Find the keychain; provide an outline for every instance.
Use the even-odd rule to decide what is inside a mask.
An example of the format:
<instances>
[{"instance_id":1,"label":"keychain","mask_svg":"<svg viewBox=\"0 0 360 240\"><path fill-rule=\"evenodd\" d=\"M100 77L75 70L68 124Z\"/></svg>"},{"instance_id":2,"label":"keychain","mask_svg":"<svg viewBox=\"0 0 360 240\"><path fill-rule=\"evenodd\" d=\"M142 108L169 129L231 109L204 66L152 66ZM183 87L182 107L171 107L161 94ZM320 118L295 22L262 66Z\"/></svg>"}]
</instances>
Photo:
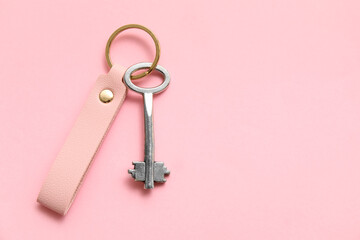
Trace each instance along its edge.
<instances>
[{"instance_id":1,"label":"keychain","mask_svg":"<svg viewBox=\"0 0 360 240\"><path fill-rule=\"evenodd\" d=\"M105 54L110 70L107 74L99 76L82 108L78 117L56 158L52 165L39 193L37 201L44 206L62 215L66 214L71 206L91 164L97 152L121 106L126 97L127 89L124 83L132 90L142 94L144 101L145 143L145 156L143 162L133 162L134 168L128 171L135 180L145 182L145 188L150 189L154 187L154 182L166 182L164 175L171 173L166 168L163 162L154 162L154 144L152 110L153 95L166 89L170 81L169 73L162 67L157 64L160 56L160 48L158 40L152 32L144 26L135 24L130 24L119 28L110 37L106 46ZM111 44L118 34L125 30L132 28L140 29L148 33L152 38L155 44L156 52L153 63L139 63L132 66L127 70L124 67L112 64L109 54ZM140 79L148 75L155 69L164 75L164 82L159 86L152 88L142 88L133 84L132 80ZM144 72L136 75L132 74L139 69L148 69Z\"/></svg>"}]
</instances>

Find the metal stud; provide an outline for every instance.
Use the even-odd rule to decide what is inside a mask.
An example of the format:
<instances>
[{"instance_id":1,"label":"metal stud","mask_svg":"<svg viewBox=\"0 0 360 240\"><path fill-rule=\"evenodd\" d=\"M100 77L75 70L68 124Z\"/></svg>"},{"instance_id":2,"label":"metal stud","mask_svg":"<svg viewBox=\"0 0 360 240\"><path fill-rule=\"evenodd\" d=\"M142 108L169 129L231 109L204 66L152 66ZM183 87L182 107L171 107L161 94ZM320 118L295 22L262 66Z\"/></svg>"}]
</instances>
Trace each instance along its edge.
<instances>
[{"instance_id":1,"label":"metal stud","mask_svg":"<svg viewBox=\"0 0 360 240\"><path fill-rule=\"evenodd\" d=\"M108 89L105 89L101 91L99 95L99 99L104 103L108 103L111 102L114 97L113 93L112 91Z\"/></svg>"}]
</instances>

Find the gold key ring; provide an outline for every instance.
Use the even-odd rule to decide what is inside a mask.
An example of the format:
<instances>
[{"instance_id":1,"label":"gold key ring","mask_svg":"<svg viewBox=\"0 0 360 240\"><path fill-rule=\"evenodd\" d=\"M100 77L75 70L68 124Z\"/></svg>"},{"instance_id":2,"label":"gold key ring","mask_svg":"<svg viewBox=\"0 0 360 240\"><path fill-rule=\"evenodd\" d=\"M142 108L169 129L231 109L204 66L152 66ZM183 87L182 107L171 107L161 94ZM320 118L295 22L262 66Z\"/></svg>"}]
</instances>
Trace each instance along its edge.
<instances>
[{"instance_id":1,"label":"gold key ring","mask_svg":"<svg viewBox=\"0 0 360 240\"><path fill-rule=\"evenodd\" d=\"M144 72L137 75L133 75L132 74L131 79L139 79L149 74L154 70L158 63L160 56L160 47L159 42L155 35L147 28L141 25L135 24L129 24L123 26L119 28L114 32L112 34L108 40L108 41L106 45L105 54L107 62L110 68L111 68L113 64L112 65L111 59L109 53L111 44L118 34L127 29L136 28L136 29L140 29L148 33L154 41L156 49L156 52L154 60L152 64L148 69L148 70Z\"/></svg>"}]
</instances>

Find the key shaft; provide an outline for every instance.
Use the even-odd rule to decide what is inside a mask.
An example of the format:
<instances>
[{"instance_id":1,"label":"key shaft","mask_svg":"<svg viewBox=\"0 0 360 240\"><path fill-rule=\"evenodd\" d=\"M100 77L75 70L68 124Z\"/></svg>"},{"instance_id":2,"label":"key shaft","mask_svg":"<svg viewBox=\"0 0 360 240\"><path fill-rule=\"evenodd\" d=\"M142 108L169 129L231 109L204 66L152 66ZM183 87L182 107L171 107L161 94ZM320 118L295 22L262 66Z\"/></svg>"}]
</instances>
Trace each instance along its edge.
<instances>
[{"instance_id":1,"label":"key shaft","mask_svg":"<svg viewBox=\"0 0 360 240\"><path fill-rule=\"evenodd\" d=\"M153 116L153 94L151 93L144 93L143 95L144 107L144 114L145 136L145 152L144 156L145 168L145 188L148 189L154 188L154 139Z\"/></svg>"}]
</instances>

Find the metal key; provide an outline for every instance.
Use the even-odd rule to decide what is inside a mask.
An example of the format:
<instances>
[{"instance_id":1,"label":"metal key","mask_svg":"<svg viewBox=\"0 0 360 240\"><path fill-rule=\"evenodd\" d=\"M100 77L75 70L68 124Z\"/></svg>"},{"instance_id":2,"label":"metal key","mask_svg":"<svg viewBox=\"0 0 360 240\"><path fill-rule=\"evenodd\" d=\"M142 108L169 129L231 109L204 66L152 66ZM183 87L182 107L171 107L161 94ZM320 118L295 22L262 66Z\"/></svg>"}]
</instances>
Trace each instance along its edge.
<instances>
[{"instance_id":1,"label":"metal key","mask_svg":"<svg viewBox=\"0 0 360 240\"><path fill-rule=\"evenodd\" d=\"M144 181L145 183L144 189L150 189L154 188L154 182L159 182L163 183L166 182L165 175L170 174L170 171L165 167L163 162L155 162L154 157L154 141L153 118L153 95L161 92L165 90L168 86L170 82L170 76L167 70L161 66L157 65L156 70L160 72L164 76L164 80L162 84L156 87L152 88L145 88L139 87L132 83L131 78L131 74L136 71L142 69L146 69L150 67L153 63L139 63L132 66L125 72L124 77L124 82L130 89L143 95L144 107L145 140L145 151L144 162L133 162L134 169L129 169L128 172L136 181Z\"/></svg>"}]
</instances>

